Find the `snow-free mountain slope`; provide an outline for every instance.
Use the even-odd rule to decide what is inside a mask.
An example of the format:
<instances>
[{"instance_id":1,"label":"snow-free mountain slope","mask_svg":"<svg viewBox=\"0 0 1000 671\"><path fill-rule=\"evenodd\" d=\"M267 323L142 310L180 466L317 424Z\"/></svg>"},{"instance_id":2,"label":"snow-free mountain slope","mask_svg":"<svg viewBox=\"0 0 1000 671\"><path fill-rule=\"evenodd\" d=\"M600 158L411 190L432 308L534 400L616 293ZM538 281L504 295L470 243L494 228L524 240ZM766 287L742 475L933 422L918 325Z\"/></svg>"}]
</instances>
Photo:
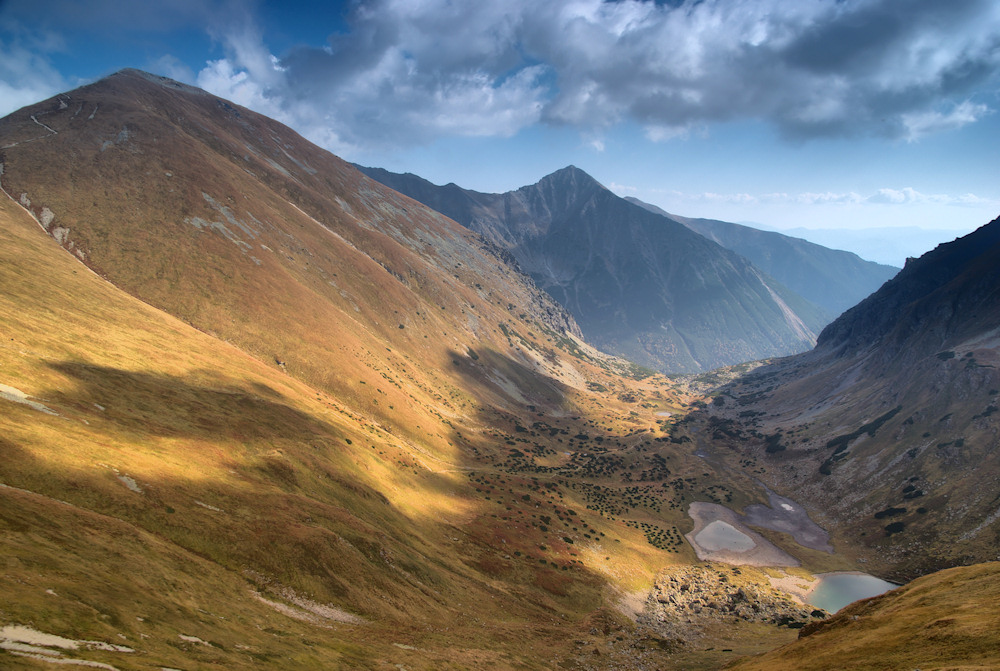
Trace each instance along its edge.
<instances>
[{"instance_id":1,"label":"snow-free mountain slope","mask_svg":"<svg viewBox=\"0 0 1000 671\"><path fill-rule=\"evenodd\" d=\"M725 667L736 671L824 671L832 669L991 669L1000 667L1000 649L996 644L1000 623L1000 612L994 607L1000 597L1000 563L989 563L951 569L924 577L890 593L851 605L829 620L802 629L799 640L771 652Z\"/></svg>"},{"instance_id":2,"label":"snow-free mountain slope","mask_svg":"<svg viewBox=\"0 0 1000 671\"><path fill-rule=\"evenodd\" d=\"M371 668L718 668L740 656L794 641L796 628L820 619L772 585L765 570L699 563L687 539L690 504L710 501L739 510L771 500L758 482L691 448L685 416L696 397L675 382L598 352L576 337L575 321L509 263L506 250L396 192L383 188L276 122L195 89L135 71L127 71L0 119L0 325L0 667L14 669L72 665L106 668ZM782 533L767 537L811 572L856 568L842 534L836 554L807 549ZM669 598L681 576L705 597ZM942 630L932 645L956 648L957 640Z\"/></svg>"},{"instance_id":3,"label":"snow-free mountain slope","mask_svg":"<svg viewBox=\"0 0 1000 671\"><path fill-rule=\"evenodd\" d=\"M668 213L657 207L627 196L629 201L682 223L698 233L747 258L756 266L814 304L824 309L832 319L870 295L898 272L898 268L866 261L853 253L825 247L797 238L775 232L759 230L748 226L710 219L685 217Z\"/></svg>"},{"instance_id":4,"label":"snow-free mountain slope","mask_svg":"<svg viewBox=\"0 0 1000 671\"><path fill-rule=\"evenodd\" d=\"M574 320L505 260L506 252L447 218L371 180L276 122L195 89L136 71L126 71L0 119L3 204L0 210L0 313L5 333L0 352L0 555L3 559L0 667L45 664L17 654L49 654L25 648L45 634L94 643L61 658L125 668L396 668L541 668L593 659L592 646L630 658L663 656L659 638L633 621L659 569L694 559L681 534L687 501L719 492L719 484L697 459L659 437L658 413L681 413L687 395L670 381L598 352L577 338ZM787 642L790 632L772 623L762 630L765 641Z\"/></svg>"},{"instance_id":5,"label":"snow-free mountain slope","mask_svg":"<svg viewBox=\"0 0 1000 671\"><path fill-rule=\"evenodd\" d=\"M677 223L617 197L583 171L571 166L543 178L538 183L504 194L483 194L451 186L437 187L414 175L396 175L380 169L362 168L369 175L447 215L509 251L528 275L572 314L589 342L607 351L663 371L689 372L800 351L812 346L815 332L827 321L820 310L742 258Z\"/></svg>"},{"instance_id":6,"label":"snow-free mountain slope","mask_svg":"<svg viewBox=\"0 0 1000 671\"><path fill-rule=\"evenodd\" d=\"M965 237L941 246L910 263L881 289L825 328L815 349L758 370L722 390L708 412L709 429L722 444L731 442L744 467L764 469L760 477L790 496L814 506L824 525L834 530L869 566L902 579L954 564L994 559L1000 539L1000 499L995 485L1000 466L997 438L1000 418L1000 220L995 220Z\"/></svg>"}]
</instances>

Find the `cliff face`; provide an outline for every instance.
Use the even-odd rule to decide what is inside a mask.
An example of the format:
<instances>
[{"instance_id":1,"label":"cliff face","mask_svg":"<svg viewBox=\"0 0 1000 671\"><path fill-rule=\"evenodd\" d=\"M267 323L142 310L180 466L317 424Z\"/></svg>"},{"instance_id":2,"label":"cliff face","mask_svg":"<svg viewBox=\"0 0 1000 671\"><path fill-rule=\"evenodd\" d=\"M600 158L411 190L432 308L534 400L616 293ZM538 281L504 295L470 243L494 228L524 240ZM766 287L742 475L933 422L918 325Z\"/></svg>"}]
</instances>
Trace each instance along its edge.
<instances>
[{"instance_id":1,"label":"cliff face","mask_svg":"<svg viewBox=\"0 0 1000 671\"><path fill-rule=\"evenodd\" d=\"M818 349L837 353L841 356L850 356L868 348L879 348L886 354L896 354L905 348L923 355L936 353L952 343L996 327L996 310L1000 288L1000 220L996 220L953 242L941 245L919 258L910 260L899 274L879 291L847 312L823 330L818 340Z\"/></svg>"}]
</instances>

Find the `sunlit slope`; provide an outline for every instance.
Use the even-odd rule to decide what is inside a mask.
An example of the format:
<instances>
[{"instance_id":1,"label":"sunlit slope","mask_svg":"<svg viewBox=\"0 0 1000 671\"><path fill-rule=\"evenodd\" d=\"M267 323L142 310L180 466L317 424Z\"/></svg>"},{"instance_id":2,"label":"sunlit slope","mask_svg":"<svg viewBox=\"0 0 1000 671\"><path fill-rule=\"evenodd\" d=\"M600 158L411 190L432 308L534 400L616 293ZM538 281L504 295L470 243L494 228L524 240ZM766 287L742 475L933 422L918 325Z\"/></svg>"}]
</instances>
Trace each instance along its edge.
<instances>
[{"instance_id":1,"label":"sunlit slope","mask_svg":"<svg viewBox=\"0 0 1000 671\"><path fill-rule=\"evenodd\" d=\"M632 626L617 613L627 592L640 603L658 568L694 559L681 539L687 501L734 494L660 429L660 413L680 413L684 400L672 384L597 353L573 337L573 323L472 234L344 168L350 188L335 183L338 160L292 140L272 146L278 166L286 151L311 168L293 179L264 160L248 168L219 148L235 127L270 138L267 123L241 109L234 124L209 128L211 114L236 114L220 100L127 72L1 121L5 187L21 205L4 198L0 210L0 322L4 325L0 367L0 482L4 603L0 626L29 625L49 635L130 646L136 652L81 647L74 655L121 668L295 666L544 668L575 653L572 636L595 629L612 638ZM7 652L3 664L45 664ZM303 214L313 207L330 214L331 224ZM94 136L89 125L104 114L110 121Z\"/></svg>"},{"instance_id":2,"label":"sunlit slope","mask_svg":"<svg viewBox=\"0 0 1000 671\"><path fill-rule=\"evenodd\" d=\"M344 643L368 635L336 621L449 620L484 599L497 600L515 612L526 612L466 569L454 547L446 551L445 526L467 519L471 505L462 474L422 468L368 422L350 415L328 398L287 375L116 290L67 256L18 208L5 199L0 204L3 345L0 351L4 396L0 465L4 569L4 621L31 624L78 638L120 642L119 632L150 661L225 660L227 668L274 656L302 660L336 660L344 650L358 662L376 654ZM336 627L316 650L285 639ZM185 644L180 633L216 642L209 648ZM295 605L295 596L330 608L304 608ZM293 615L283 614L255 596L255 590ZM419 490L420 505L406 505L406 499ZM397 461L414 465L403 472Z\"/></svg>"},{"instance_id":3,"label":"sunlit slope","mask_svg":"<svg viewBox=\"0 0 1000 671\"><path fill-rule=\"evenodd\" d=\"M10 193L29 207L59 242L95 270L135 296L306 381L332 391L400 435L427 442L426 428L435 418L421 408L432 401L436 412L460 412L455 359L467 359L469 347L496 347L514 352L499 324L532 331L547 348L576 328L540 291L527 284L470 232L361 176L354 169L275 122L193 89L130 70L20 112L0 122L0 135L5 146L3 183ZM517 362L530 368L551 369L540 345ZM583 386L578 372L568 369L561 371L572 385ZM434 447L444 449L449 437L439 436ZM395 379L405 369L414 379ZM397 374L386 379L390 364Z\"/></svg>"},{"instance_id":4,"label":"sunlit slope","mask_svg":"<svg viewBox=\"0 0 1000 671\"><path fill-rule=\"evenodd\" d=\"M829 621L815 624L803 629L798 641L756 658L749 659L725 668L742 670L799 671L838 669L992 669L1000 667L1000 649L997 645L997 637L1000 632L1000 614L995 607L1000 594L1000 563L990 563L946 570L924 577L890 593L854 604L840 612Z\"/></svg>"},{"instance_id":5,"label":"sunlit slope","mask_svg":"<svg viewBox=\"0 0 1000 671\"><path fill-rule=\"evenodd\" d=\"M0 356L3 389L0 473L3 625L29 625L45 633L130 647L136 652L85 649L67 656L129 668L218 664L231 668L343 665L378 668L390 661L420 666L445 659L466 666L529 664L565 644L563 629L604 605L604 589L649 574L652 555L672 556L646 543L641 533L623 525L616 544L618 580L588 568L596 549L574 551L564 542L537 557L544 534L528 523L519 531L486 512L501 509L499 492L484 498L471 486L467 466L425 456L314 388L116 290L58 248L22 210L5 199L0 204L0 316L5 330ZM601 519L575 503L570 490L559 506L526 477L503 475L512 492L508 504L563 515L587 531ZM4 654L5 668L34 662ZM400 647L420 641L420 652ZM561 536L584 538L568 528Z\"/></svg>"}]
</instances>

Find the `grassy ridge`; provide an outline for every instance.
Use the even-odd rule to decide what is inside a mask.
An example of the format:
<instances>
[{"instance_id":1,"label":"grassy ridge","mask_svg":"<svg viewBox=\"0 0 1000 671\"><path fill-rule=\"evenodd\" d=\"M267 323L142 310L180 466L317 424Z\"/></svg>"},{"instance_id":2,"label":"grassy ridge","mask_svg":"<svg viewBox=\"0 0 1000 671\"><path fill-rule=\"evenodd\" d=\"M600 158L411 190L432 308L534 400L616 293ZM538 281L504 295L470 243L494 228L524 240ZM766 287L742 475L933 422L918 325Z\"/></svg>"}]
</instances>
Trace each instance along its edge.
<instances>
[{"instance_id":1,"label":"grassy ridge","mask_svg":"<svg viewBox=\"0 0 1000 671\"><path fill-rule=\"evenodd\" d=\"M830 620L804 629L798 641L763 655L726 667L733 670L806 671L839 668L864 670L873 669L986 669L1000 667L1000 652L996 644L1000 621L995 605L1000 595L1000 564L992 562L975 566L949 569L919 579L890 593L850 605Z\"/></svg>"}]
</instances>

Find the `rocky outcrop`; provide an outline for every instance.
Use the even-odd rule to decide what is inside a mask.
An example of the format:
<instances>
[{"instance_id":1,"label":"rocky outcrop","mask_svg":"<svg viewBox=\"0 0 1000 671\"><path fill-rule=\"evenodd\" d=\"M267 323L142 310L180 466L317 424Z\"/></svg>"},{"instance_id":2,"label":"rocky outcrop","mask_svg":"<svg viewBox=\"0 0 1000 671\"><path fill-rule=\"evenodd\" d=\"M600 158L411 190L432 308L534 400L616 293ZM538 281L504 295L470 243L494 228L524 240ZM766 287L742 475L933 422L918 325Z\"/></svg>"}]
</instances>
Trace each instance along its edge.
<instances>
[{"instance_id":1,"label":"rocky outcrop","mask_svg":"<svg viewBox=\"0 0 1000 671\"><path fill-rule=\"evenodd\" d=\"M700 636L702 629L710 625L735 621L767 623L798 629L817 617L825 617L826 613L796 601L789 595L771 587L764 574L756 570L713 563L701 565L671 567L661 573L649 594L639 622L665 639L689 641Z\"/></svg>"}]
</instances>

